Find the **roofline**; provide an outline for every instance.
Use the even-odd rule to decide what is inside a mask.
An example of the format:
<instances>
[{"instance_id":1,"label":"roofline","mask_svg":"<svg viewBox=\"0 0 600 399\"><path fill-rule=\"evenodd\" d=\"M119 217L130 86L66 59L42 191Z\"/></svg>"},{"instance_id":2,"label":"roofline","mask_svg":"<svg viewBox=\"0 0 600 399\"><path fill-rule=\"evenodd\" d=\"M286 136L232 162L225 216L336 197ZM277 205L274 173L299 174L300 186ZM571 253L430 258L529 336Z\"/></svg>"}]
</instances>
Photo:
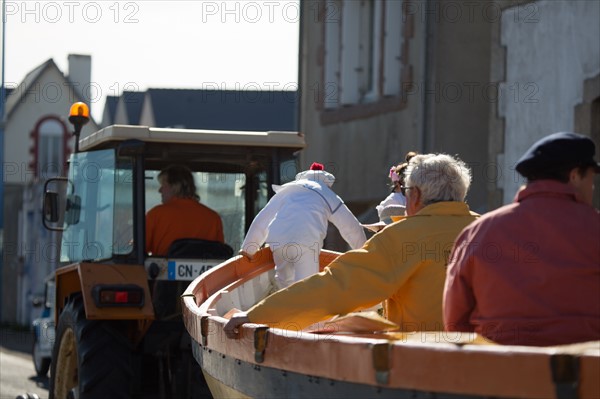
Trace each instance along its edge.
<instances>
[{"instance_id":1,"label":"roofline","mask_svg":"<svg viewBox=\"0 0 600 399\"><path fill-rule=\"evenodd\" d=\"M237 131L213 130L158 128L143 126L119 125L111 125L83 138L79 142L80 151L91 150L109 142L115 142L135 139L146 142L217 145L232 145L262 147L284 147L299 150L306 147L304 135L298 132L284 131Z\"/></svg>"},{"instance_id":2,"label":"roofline","mask_svg":"<svg viewBox=\"0 0 600 399\"><path fill-rule=\"evenodd\" d=\"M26 74L22 81L15 87L13 92L5 99L5 106L6 122L19 105L23 103L23 99L28 93L30 87L38 81L40 76L48 69L53 66L60 71L52 58L50 58L28 72ZM29 85L25 88L25 84L29 76L35 73L32 80ZM18 97L11 97L16 96Z\"/></svg>"},{"instance_id":3,"label":"roofline","mask_svg":"<svg viewBox=\"0 0 600 399\"><path fill-rule=\"evenodd\" d=\"M29 94L30 90L29 90L40 78L46 70L54 67L63 78L68 88L72 90L74 100L72 102L80 101L87 102L79 94L75 88L72 81L62 72L52 57L27 73L23 79L5 100L5 120L7 121L17 108L24 103L24 98ZM28 76L34 72L36 74L28 86L24 86ZM12 103L8 103L8 99L14 95L18 95ZM91 120L97 125L98 125L94 118L90 115Z\"/></svg>"}]
</instances>

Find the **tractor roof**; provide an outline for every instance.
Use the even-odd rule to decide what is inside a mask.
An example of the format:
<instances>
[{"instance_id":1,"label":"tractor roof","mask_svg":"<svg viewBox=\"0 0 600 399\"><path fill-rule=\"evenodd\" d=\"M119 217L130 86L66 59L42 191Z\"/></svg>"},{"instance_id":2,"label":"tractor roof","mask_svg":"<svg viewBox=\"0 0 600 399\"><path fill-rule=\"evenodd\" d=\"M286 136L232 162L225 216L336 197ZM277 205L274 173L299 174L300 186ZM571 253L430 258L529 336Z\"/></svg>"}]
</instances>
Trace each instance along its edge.
<instances>
[{"instance_id":1,"label":"tractor roof","mask_svg":"<svg viewBox=\"0 0 600 399\"><path fill-rule=\"evenodd\" d=\"M248 131L196 130L192 129L158 128L143 126L111 125L81 139L79 143L80 151L85 151L106 148L114 148L124 141L129 140L138 140L145 143L168 144L176 144L212 146L272 147L277 148L287 148L291 150L301 150L306 146L303 134L298 132L280 131L268 131L264 132Z\"/></svg>"}]
</instances>

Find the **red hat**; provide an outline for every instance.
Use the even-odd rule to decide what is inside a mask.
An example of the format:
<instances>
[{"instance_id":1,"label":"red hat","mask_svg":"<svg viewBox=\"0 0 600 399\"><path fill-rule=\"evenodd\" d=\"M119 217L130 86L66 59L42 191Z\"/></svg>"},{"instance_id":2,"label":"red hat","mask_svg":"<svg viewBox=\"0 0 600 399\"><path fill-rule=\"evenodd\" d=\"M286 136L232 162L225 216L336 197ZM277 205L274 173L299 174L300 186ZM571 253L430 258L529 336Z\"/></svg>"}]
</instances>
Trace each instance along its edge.
<instances>
[{"instance_id":1,"label":"red hat","mask_svg":"<svg viewBox=\"0 0 600 399\"><path fill-rule=\"evenodd\" d=\"M310 167L310 170L324 170L324 168L323 164L317 163L318 162L313 162Z\"/></svg>"}]
</instances>

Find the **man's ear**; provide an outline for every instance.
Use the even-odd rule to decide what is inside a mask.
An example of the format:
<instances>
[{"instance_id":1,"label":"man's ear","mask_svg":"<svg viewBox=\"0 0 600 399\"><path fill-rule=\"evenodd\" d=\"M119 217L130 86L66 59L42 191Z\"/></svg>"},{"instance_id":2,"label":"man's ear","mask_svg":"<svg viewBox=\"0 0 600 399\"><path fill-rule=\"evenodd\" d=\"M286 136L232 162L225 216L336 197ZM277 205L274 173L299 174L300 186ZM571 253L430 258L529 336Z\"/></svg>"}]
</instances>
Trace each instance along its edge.
<instances>
[{"instance_id":1,"label":"man's ear","mask_svg":"<svg viewBox=\"0 0 600 399\"><path fill-rule=\"evenodd\" d=\"M579 169L580 168L573 168L569 173L569 183L577 186L578 184L581 180L583 176L581 176Z\"/></svg>"},{"instance_id":2,"label":"man's ear","mask_svg":"<svg viewBox=\"0 0 600 399\"><path fill-rule=\"evenodd\" d=\"M422 198L420 189L416 187L410 189L409 200L414 202L412 202L412 204L416 209L420 209L422 206L422 202L421 198Z\"/></svg>"}]
</instances>

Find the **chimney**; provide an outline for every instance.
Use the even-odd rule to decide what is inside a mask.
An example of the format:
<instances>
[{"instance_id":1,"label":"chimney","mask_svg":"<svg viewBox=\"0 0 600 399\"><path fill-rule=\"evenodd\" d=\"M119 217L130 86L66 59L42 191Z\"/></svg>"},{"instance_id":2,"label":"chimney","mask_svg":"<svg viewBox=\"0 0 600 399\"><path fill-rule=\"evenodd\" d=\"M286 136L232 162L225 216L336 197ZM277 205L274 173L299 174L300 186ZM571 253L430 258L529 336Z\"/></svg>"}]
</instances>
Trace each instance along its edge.
<instances>
[{"instance_id":1,"label":"chimney","mask_svg":"<svg viewBox=\"0 0 600 399\"><path fill-rule=\"evenodd\" d=\"M91 55L69 54L68 57L68 80L72 83L77 94L81 99L84 102L89 106L91 112L91 97L93 94L91 91Z\"/></svg>"}]
</instances>

